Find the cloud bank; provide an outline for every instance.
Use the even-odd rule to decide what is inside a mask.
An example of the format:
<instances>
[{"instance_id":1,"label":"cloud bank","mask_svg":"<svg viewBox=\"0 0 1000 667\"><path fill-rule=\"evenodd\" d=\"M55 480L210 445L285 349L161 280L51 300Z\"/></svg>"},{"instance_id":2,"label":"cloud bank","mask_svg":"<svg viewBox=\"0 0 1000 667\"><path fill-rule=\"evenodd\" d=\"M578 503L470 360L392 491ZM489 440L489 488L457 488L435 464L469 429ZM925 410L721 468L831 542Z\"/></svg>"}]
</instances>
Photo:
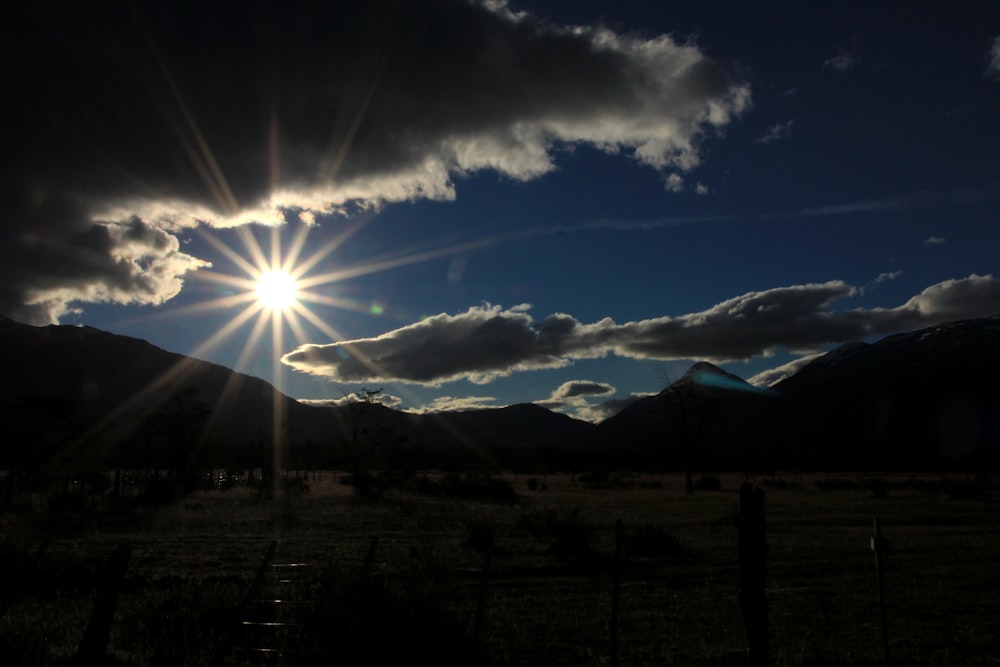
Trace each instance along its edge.
<instances>
[{"instance_id":1,"label":"cloud bank","mask_svg":"<svg viewBox=\"0 0 1000 667\"><path fill-rule=\"evenodd\" d=\"M0 253L0 312L35 323L54 322L77 302L157 303L175 295L185 274L203 264L178 250L175 232L196 225L280 224L288 213L312 215L419 198L450 199L456 195L452 178L485 169L524 181L552 171L558 150L577 144L625 155L663 173L665 186L700 163L703 142L749 107L750 89L695 46L666 36L622 35L601 26L557 26L495 2L448 1L380 4L360 1L302 5L178 5L174 3L131 3L49 9L24 4L6 18L19 29L2 46L10 134L4 146L2 196L8 207ZM135 228L145 240L123 238Z\"/></svg>"},{"instance_id":2,"label":"cloud bank","mask_svg":"<svg viewBox=\"0 0 1000 667\"><path fill-rule=\"evenodd\" d=\"M609 318L588 325L560 312L535 322L526 304L509 309L486 304L456 315L441 314L372 338L333 343L302 345L281 357L283 363L299 371L343 382L403 382L435 386L462 378L481 384L520 371L564 367L576 360L614 355L636 359L695 359L718 363L769 356L779 349L808 354L827 344L859 340L870 336L915 329L957 319L990 316L1000 312L1000 280L974 274L962 279L949 280L930 286L898 307L834 311L833 304L858 293L858 289L842 281L789 286L744 294L697 313L618 324Z\"/></svg>"}]
</instances>

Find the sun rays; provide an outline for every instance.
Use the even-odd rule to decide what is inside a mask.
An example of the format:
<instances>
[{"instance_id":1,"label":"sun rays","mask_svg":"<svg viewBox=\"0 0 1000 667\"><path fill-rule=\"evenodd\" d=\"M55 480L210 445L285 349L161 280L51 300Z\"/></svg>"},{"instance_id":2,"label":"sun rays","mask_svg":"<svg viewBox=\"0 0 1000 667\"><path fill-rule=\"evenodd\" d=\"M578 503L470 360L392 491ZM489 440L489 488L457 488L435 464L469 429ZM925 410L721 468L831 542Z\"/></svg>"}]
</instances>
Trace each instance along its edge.
<instances>
[{"instance_id":1,"label":"sun rays","mask_svg":"<svg viewBox=\"0 0 1000 667\"><path fill-rule=\"evenodd\" d=\"M278 310L285 312L298 303L298 283L291 275L283 271L269 271L257 277L255 290L259 303L269 310Z\"/></svg>"}]
</instances>

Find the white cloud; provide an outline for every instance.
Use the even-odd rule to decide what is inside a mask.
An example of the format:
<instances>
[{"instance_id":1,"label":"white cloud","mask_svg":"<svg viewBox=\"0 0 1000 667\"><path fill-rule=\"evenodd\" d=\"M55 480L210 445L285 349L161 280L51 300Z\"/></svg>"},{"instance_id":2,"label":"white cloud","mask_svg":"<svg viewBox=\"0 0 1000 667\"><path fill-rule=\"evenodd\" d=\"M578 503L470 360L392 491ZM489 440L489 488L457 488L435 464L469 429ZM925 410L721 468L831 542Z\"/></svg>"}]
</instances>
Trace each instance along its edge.
<instances>
[{"instance_id":1,"label":"white cloud","mask_svg":"<svg viewBox=\"0 0 1000 667\"><path fill-rule=\"evenodd\" d=\"M780 366L763 371L755 375L748 380L749 384L759 387L769 387L795 374L809 363L823 355L823 353L817 353L798 358Z\"/></svg>"},{"instance_id":2,"label":"white cloud","mask_svg":"<svg viewBox=\"0 0 1000 667\"><path fill-rule=\"evenodd\" d=\"M689 359L721 362L771 356L779 349L795 352L812 352L827 344L860 340L870 336L914 329L957 319L990 316L1000 311L1000 280L974 274L965 278L945 281L929 287L899 307L834 311L833 303L855 295L859 290L842 281L789 286L749 293L730 299L702 311L671 318L667 316L622 324L607 318L588 325L560 312L536 322L524 308L503 310L500 306L482 305L457 315L441 314L375 337L323 345L302 345L282 357L282 362L300 371L343 382L394 381L431 385L462 379L483 383L520 371L564 367L576 360L601 357L610 354L637 359Z\"/></svg>"},{"instance_id":3,"label":"white cloud","mask_svg":"<svg viewBox=\"0 0 1000 667\"><path fill-rule=\"evenodd\" d=\"M926 239L923 243L924 247L929 247L946 244L946 239L942 237L934 236L932 235Z\"/></svg>"},{"instance_id":4,"label":"white cloud","mask_svg":"<svg viewBox=\"0 0 1000 667\"><path fill-rule=\"evenodd\" d=\"M684 191L684 177L677 173L673 173L668 175L665 181L665 187L668 191L677 193Z\"/></svg>"},{"instance_id":5,"label":"white cloud","mask_svg":"<svg viewBox=\"0 0 1000 667\"><path fill-rule=\"evenodd\" d=\"M476 396L455 397L451 396L437 396L430 404L408 411L421 414L440 412L463 411L498 408L505 406L496 405L496 397Z\"/></svg>"},{"instance_id":6,"label":"white cloud","mask_svg":"<svg viewBox=\"0 0 1000 667\"><path fill-rule=\"evenodd\" d=\"M324 399L307 399L303 398L297 399L297 402L316 407L340 407L354 403L370 401L391 408L397 408L403 403L400 397L382 392L375 396L366 399L355 393L351 393L341 397Z\"/></svg>"}]
</instances>

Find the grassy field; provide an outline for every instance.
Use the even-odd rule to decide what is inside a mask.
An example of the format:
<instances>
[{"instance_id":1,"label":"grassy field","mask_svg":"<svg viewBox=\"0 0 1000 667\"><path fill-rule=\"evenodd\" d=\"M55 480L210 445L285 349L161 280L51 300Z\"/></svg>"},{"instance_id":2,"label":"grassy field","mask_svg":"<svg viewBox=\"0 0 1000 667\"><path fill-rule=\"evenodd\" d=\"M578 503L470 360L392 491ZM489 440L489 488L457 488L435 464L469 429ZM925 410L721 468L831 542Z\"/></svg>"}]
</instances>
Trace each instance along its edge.
<instances>
[{"instance_id":1,"label":"grassy field","mask_svg":"<svg viewBox=\"0 0 1000 667\"><path fill-rule=\"evenodd\" d=\"M202 492L162 508L90 508L59 512L37 509L0 515L2 573L9 609L0 623L0 655L6 665L64 665L77 647L89 617L101 564L119 543L130 543L134 552L119 598L108 651L116 665L234 665L236 611L272 538L279 540L278 559L312 563L316 603L309 614L322 628L318 664L408 664L425 654L438 664L559 665L608 665L615 520L625 523L619 657L621 665L731 665L745 660L745 637L737 597L737 492L743 476L720 476L721 488L685 495L680 476L628 476L589 486L571 475L505 476L519 496L516 503L493 503L388 491L372 502L361 502L329 472L308 481L308 490L288 494L277 513L272 499L247 488ZM1000 665L1000 514L990 510L968 480L906 475L879 477L784 474L755 480L765 488L769 557L768 587L772 665L880 665L881 649L873 556L869 548L873 515L878 515L891 548L885 556L890 648L895 665ZM495 546L480 639L472 637L485 544L492 533ZM381 540L368 580L358 579L373 535ZM46 530L58 535L36 564L29 561Z\"/></svg>"}]
</instances>

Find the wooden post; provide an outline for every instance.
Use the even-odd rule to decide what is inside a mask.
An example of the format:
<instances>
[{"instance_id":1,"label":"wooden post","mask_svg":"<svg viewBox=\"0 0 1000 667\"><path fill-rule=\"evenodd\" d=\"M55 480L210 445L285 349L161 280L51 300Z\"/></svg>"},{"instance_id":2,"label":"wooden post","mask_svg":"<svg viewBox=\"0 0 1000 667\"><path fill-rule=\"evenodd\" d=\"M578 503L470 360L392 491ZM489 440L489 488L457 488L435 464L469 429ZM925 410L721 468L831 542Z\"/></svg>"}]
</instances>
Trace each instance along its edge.
<instances>
[{"instance_id":1,"label":"wooden post","mask_svg":"<svg viewBox=\"0 0 1000 667\"><path fill-rule=\"evenodd\" d=\"M107 645L110 638L111 626L117 602L118 591L125 574L131 554L131 546L127 543L118 546L111 554L106 563L102 574L92 615L72 664L87 665L104 664L107 660Z\"/></svg>"},{"instance_id":2,"label":"wooden post","mask_svg":"<svg viewBox=\"0 0 1000 667\"><path fill-rule=\"evenodd\" d=\"M874 554L876 574L877 593L879 602L882 647L884 664L889 666L889 646L886 603L885 598L884 565L880 557L887 549L887 544L882 536L877 515L873 519L873 534L870 541L870 548Z\"/></svg>"},{"instance_id":3,"label":"wooden post","mask_svg":"<svg viewBox=\"0 0 1000 667\"><path fill-rule=\"evenodd\" d=\"M744 623L747 631L749 665L753 667L769 665L768 614L766 595L766 568L767 548L764 515L764 490L751 483L743 483L740 488L739 499L738 547L740 565L739 586L739 596Z\"/></svg>"},{"instance_id":4,"label":"wooden post","mask_svg":"<svg viewBox=\"0 0 1000 667\"><path fill-rule=\"evenodd\" d=\"M374 535L371 540L367 554L364 563L362 573L362 578L367 580L369 576L374 563L375 556L379 542L379 535Z\"/></svg>"},{"instance_id":5,"label":"wooden post","mask_svg":"<svg viewBox=\"0 0 1000 667\"><path fill-rule=\"evenodd\" d=\"M481 574L476 613L474 621L474 636L477 640L481 638L482 627L485 619L486 604L486 600L488 589L488 585L492 564L493 554L495 546L495 534L494 529L491 525L488 530L484 554L483 566Z\"/></svg>"},{"instance_id":6,"label":"wooden post","mask_svg":"<svg viewBox=\"0 0 1000 667\"><path fill-rule=\"evenodd\" d=\"M610 639L610 661L611 667L619 667L618 647L619 641L619 614L621 591L621 571L623 530L623 521L618 519L615 526L615 543L612 596L611 604Z\"/></svg>"}]
</instances>

